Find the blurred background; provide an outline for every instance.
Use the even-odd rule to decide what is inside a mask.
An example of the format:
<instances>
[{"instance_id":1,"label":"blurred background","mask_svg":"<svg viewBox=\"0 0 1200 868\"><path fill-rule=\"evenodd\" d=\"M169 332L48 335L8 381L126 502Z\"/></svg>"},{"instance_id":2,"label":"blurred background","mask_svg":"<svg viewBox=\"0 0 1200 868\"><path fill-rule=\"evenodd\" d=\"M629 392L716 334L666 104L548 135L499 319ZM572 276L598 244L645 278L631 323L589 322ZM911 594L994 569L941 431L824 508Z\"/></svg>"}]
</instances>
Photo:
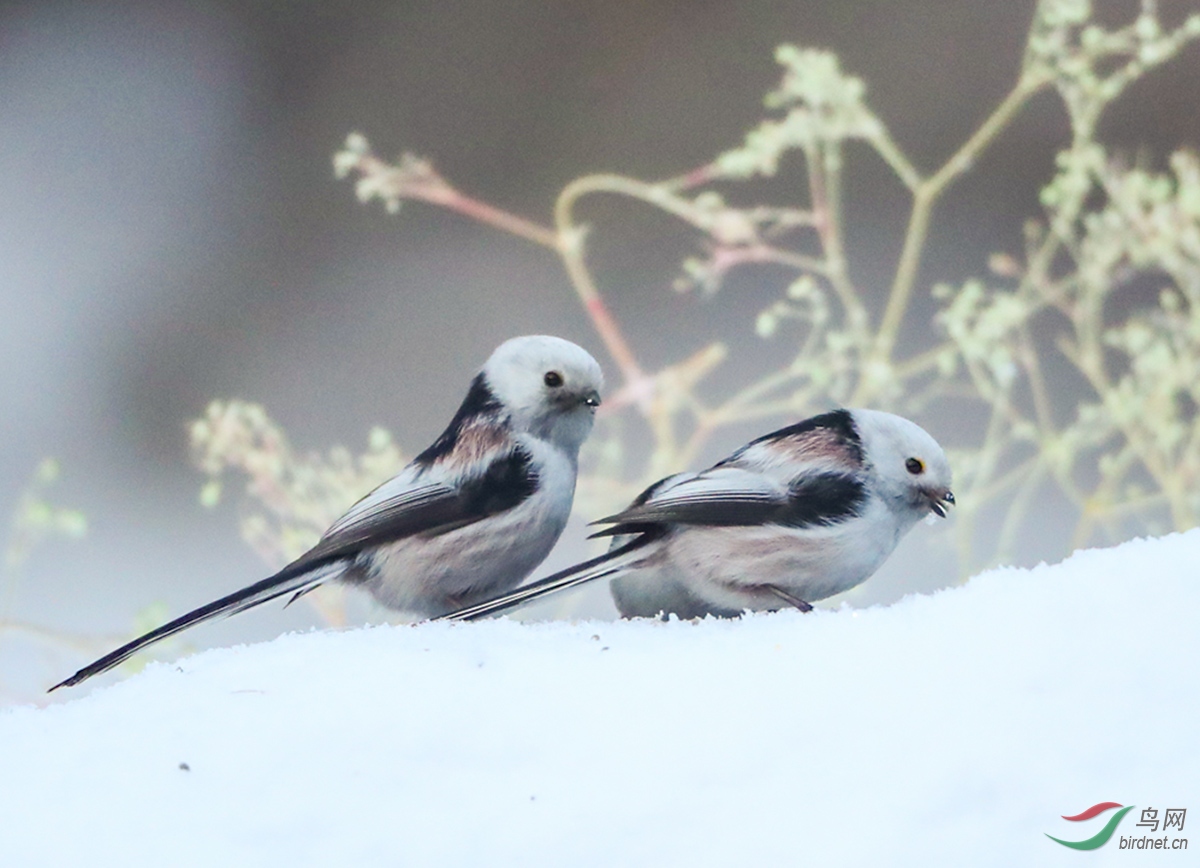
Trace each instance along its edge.
<instances>
[{"instance_id":1,"label":"blurred background","mask_svg":"<svg viewBox=\"0 0 1200 868\"><path fill-rule=\"evenodd\" d=\"M364 449L370 427L385 426L410 456L442 431L475 371L495 345L516 334L552 332L591 348L615 385L620 381L554 254L432 206L407 203L396 217L356 201L351 183L335 180L330 159L351 131L362 131L385 159L406 149L427 157L460 191L544 224L560 188L578 175L609 170L649 180L677 176L735 145L763 116L762 98L780 79L773 49L782 42L832 49L868 85L867 99L920 169L933 169L960 145L1013 86L1034 2L706 2L702 0L325 3L241 2L3 3L0 10L0 518L13 515L41 460L52 455L62 472L45 497L87 516L87 536L44 543L5 578L0 645L0 701L41 701L40 691L131 632L137 614L157 602L173 615L262 577L267 568L239 537L237 498L205 510L197 498L203 479L189 459L188 427L215 397L261 402L299 450ZM599 230L588 259L617 321L647 369L656 369L713 340L731 346L731 358L706 387L717 393L772 362L773 346L754 334L755 315L779 295L780 277L769 270L745 272L715 298L671 291L682 258L697 252L694 234L648 209L600 200L586 208ZM933 313L928 286L979 274L994 251L1016 250L1069 130L1056 95L1039 96L940 204L917 284L918 305ZM1190 50L1143 80L1105 118L1101 137L1114 147L1163 153L1200 141L1200 51ZM853 151L844 198L855 282L867 292L888 286L903 236L909 195L875 156ZM188 634L188 648L257 640L320 622L309 608L270 606ZM857 602L883 601L956 582L953 565L905 547ZM775 425L723 430L703 457L710 460ZM1048 519L1045 540L1030 539L1021 560L1060 555L1064 536ZM563 565L584 551L581 524L570 529L548 566ZM921 419L943 442L954 442L955 422ZM1125 21L1136 4L1111 2L1100 13ZM1197 3L1160 4L1164 19L1177 20ZM612 615L599 588L587 612Z\"/></svg>"}]
</instances>

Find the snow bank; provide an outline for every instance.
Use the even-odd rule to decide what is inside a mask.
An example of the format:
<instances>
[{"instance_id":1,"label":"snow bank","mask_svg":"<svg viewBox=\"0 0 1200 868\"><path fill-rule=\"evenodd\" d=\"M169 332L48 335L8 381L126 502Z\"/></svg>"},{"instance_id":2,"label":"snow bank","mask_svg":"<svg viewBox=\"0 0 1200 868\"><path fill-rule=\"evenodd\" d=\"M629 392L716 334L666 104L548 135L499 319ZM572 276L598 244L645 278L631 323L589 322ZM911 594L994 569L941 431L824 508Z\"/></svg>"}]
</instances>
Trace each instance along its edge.
<instances>
[{"instance_id":1,"label":"snow bank","mask_svg":"<svg viewBox=\"0 0 1200 868\"><path fill-rule=\"evenodd\" d=\"M64 705L0 713L0 866L740 865L1183 865L1196 854L1120 851L1116 838L1091 854L1068 850L1044 835L1079 841L1099 831L1109 815L1076 824L1059 819L1106 800L1137 806L1118 831L1133 835L1141 807L1191 808L1184 837L1200 824L1199 531L1077 554L1060 566L990 572L959 588L874 609L764 615L732 622L420 625L289 635L267 644L210 651L142 674Z\"/></svg>"}]
</instances>

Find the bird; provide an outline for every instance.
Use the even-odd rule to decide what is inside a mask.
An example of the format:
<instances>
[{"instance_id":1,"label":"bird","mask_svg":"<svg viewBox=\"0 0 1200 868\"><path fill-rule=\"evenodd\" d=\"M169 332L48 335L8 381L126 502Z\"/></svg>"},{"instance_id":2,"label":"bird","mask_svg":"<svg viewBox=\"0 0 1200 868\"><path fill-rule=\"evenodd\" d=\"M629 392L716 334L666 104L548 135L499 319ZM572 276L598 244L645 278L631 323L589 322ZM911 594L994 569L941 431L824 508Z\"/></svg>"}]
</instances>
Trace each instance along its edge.
<instances>
[{"instance_id":1,"label":"bird","mask_svg":"<svg viewBox=\"0 0 1200 868\"><path fill-rule=\"evenodd\" d=\"M560 337L537 335L509 339L495 350L472 381L466 395L445 431L396 475L359 500L326 531L314 547L274 575L192 611L112 651L50 689L75 685L115 666L147 646L210 619L240 612L287 594L293 600L330 580L368 590L383 606L427 617L446 613L514 588L544 560L564 529L572 508L580 448L591 431L603 381L600 366L586 350Z\"/></svg>"},{"instance_id":2,"label":"bird","mask_svg":"<svg viewBox=\"0 0 1200 868\"><path fill-rule=\"evenodd\" d=\"M755 439L706 470L670 475L647 488L625 510L592 523L607 526L592 535L613 537L610 551L540 580L439 617L434 620L474 620L510 609L559 591L609 576L612 595L622 617L738 617L748 611L768 611L791 607L810 612L814 602L848 590L868 579L886 560L901 539L920 519L935 515L944 519L955 500L951 488L952 472L943 450L930 434L907 418L878 410L841 408L817 415Z\"/></svg>"}]
</instances>

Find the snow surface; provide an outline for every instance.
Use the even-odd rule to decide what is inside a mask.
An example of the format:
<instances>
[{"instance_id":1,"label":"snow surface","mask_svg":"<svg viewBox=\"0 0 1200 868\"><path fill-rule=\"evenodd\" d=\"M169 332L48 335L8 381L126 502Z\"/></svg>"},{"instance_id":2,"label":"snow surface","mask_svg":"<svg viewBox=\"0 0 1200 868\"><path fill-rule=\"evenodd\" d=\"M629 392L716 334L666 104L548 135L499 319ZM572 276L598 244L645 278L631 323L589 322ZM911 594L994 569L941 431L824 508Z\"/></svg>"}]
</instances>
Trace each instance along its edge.
<instances>
[{"instance_id":1,"label":"snow surface","mask_svg":"<svg viewBox=\"0 0 1200 868\"><path fill-rule=\"evenodd\" d=\"M288 635L264 644L205 652L60 705L0 713L0 866L805 865L1194 865L1200 845L1199 531L1077 554L1059 566L992 571L961 587L879 608L761 615L737 621L429 624ZM1044 837L1080 840L1097 832L1110 815L1075 824L1060 819L1104 800L1136 806L1117 832L1132 835L1141 807L1186 808L1190 852L1119 850L1116 836L1102 849L1081 854Z\"/></svg>"}]
</instances>

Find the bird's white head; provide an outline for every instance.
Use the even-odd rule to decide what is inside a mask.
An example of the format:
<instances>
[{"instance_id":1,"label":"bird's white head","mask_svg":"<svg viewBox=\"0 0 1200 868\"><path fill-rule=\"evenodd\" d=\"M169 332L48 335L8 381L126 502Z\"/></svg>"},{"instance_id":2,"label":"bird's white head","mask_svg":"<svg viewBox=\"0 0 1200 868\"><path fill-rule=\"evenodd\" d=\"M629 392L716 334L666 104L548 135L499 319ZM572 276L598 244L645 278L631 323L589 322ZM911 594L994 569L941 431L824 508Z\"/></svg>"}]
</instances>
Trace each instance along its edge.
<instances>
[{"instance_id":1,"label":"bird's white head","mask_svg":"<svg viewBox=\"0 0 1200 868\"><path fill-rule=\"evenodd\" d=\"M887 412L858 409L851 412L863 444L864 457L871 466L878 491L893 509L914 521L933 513L945 518L948 506L955 502L951 489L952 473L943 449L929 433L910 420Z\"/></svg>"},{"instance_id":2,"label":"bird's white head","mask_svg":"<svg viewBox=\"0 0 1200 868\"><path fill-rule=\"evenodd\" d=\"M597 362L588 352L572 342L554 336L534 335L510 339L499 346L484 365L482 373L489 389L509 414L514 430L528 432L554 443L575 456L591 430L603 383L603 375Z\"/></svg>"}]
</instances>

